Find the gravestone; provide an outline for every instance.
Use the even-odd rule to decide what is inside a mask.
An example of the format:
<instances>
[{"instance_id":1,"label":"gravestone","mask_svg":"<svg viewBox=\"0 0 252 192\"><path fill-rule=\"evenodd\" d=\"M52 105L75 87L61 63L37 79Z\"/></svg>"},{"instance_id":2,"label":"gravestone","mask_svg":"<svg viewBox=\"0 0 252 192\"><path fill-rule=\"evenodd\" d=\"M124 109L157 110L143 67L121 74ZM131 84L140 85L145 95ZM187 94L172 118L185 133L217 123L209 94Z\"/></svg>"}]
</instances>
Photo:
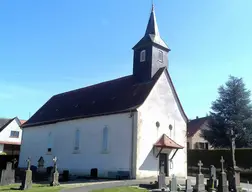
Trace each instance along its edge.
<instances>
[{"instance_id":1,"label":"gravestone","mask_svg":"<svg viewBox=\"0 0 252 192\"><path fill-rule=\"evenodd\" d=\"M210 168L210 173L209 178L211 179L207 180L207 190L211 188L212 188L212 191L214 187L216 190L217 186L216 171L216 169L214 165L211 165Z\"/></svg>"},{"instance_id":2,"label":"gravestone","mask_svg":"<svg viewBox=\"0 0 252 192\"><path fill-rule=\"evenodd\" d=\"M191 181L190 179L186 179L186 188L185 192L192 192L193 190L192 186Z\"/></svg>"},{"instance_id":3,"label":"gravestone","mask_svg":"<svg viewBox=\"0 0 252 192\"><path fill-rule=\"evenodd\" d=\"M227 175L228 185L228 189L229 191L233 191L234 192L235 190L235 178L234 171L232 167L229 167L227 170Z\"/></svg>"},{"instance_id":4,"label":"gravestone","mask_svg":"<svg viewBox=\"0 0 252 192\"><path fill-rule=\"evenodd\" d=\"M177 177L176 179L175 175L172 175L171 181L170 184L170 191L173 192L177 192Z\"/></svg>"},{"instance_id":5,"label":"gravestone","mask_svg":"<svg viewBox=\"0 0 252 192\"><path fill-rule=\"evenodd\" d=\"M38 166L37 170L39 173L43 173L47 171L46 170L44 167L44 160L42 156L41 156L38 161Z\"/></svg>"},{"instance_id":6,"label":"gravestone","mask_svg":"<svg viewBox=\"0 0 252 192\"><path fill-rule=\"evenodd\" d=\"M224 161L223 156L221 156L221 161L220 159L221 165L221 172L219 176L218 187L218 192L228 192L227 177L227 176L224 170L224 165L225 159Z\"/></svg>"},{"instance_id":7,"label":"gravestone","mask_svg":"<svg viewBox=\"0 0 252 192\"><path fill-rule=\"evenodd\" d=\"M15 171L16 170L12 169L12 164L11 162L7 162L6 169L4 170L2 170L1 177L1 185L7 185L15 183Z\"/></svg>"},{"instance_id":8,"label":"gravestone","mask_svg":"<svg viewBox=\"0 0 252 192\"><path fill-rule=\"evenodd\" d=\"M53 186L58 186L59 184L59 174L57 168L57 157L54 157L53 159L54 165L51 177L51 180L50 185Z\"/></svg>"},{"instance_id":9,"label":"gravestone","mask_svg":"<svg viewBox=\"0 0 252 192\"><path fill-rule=\"evenodd\" d=\"M24 179L23 177L22 183L20 187L21 190L26 190L32 188L32 172L30 168L31 166L30 158L28 158L27 161L27 170L25 172Z\"/></svg>"},{"instance_id":10,"label":"gravestone","mask_svg":"<svg viewBox=\"0 0 252 192\"><path fill-rule=\"evenodd\" d=\"M13 165L12 168L15 169L16 167L16 165L18 162L16 158L15 157L12 161Z\"/></svg>"},{"instance_id":11,"label":"gravestone","mask_svg":"<svg viewBox=\"0 0 252 192\"><path fill-rule=\"evenodd\" d=\"M161 189L166 187L165 176L165 174L164 173L160 173L158 176L158 188Z\"/></svg>"},{"instance_id":12,"label":"gravestone","mask_svg":"<svg viewBox=\"0 0 252 192\"><path fill-rule=\"evenodd\" d=\"M240 191L241 188L240 183L240 173L241 171L239 167L235 166L235 170L233 171L235 171L235 175L236 189L238 191Z\"/></svg>"},{"instance_id":13,"label":"gravestone","mask_svg":"<svg viewBox=\"0 0 252 192\"><path fill-rule=\"evenodd\" d=\"M200 159L198 163L199 171L199 172L196 177L196 183L195 188L196 192L201 192L205 191L204 179L204 175L202 174L201 169L203 165L203 164Z\"/></svg>"}]
</instances>

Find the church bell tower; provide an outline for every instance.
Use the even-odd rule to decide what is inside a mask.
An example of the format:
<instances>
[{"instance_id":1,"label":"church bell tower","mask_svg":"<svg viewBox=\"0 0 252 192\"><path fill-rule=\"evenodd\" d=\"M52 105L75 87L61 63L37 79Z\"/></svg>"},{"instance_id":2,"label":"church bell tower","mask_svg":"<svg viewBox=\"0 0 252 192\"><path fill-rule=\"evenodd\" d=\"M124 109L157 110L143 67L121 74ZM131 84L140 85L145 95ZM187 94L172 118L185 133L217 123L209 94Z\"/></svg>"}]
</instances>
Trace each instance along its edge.
<instances>
[{"instance_id":1,"label":"church bell tower","mask_svg":"<svg viewBox=\"0 0 252 192\"><path fill-rule=\"evenodd\" d=\"M133 76L140 82L145 82L151 80L152 78L159 69L163 67L167 67L168 65L168 53L170 50L166 44L162 39L160 36L157 23L156 21L156 17L154 7L152 4L152 8L150 16L144 37L133 47L134 52L133 71Z\"/></svg>"}]
</instances>

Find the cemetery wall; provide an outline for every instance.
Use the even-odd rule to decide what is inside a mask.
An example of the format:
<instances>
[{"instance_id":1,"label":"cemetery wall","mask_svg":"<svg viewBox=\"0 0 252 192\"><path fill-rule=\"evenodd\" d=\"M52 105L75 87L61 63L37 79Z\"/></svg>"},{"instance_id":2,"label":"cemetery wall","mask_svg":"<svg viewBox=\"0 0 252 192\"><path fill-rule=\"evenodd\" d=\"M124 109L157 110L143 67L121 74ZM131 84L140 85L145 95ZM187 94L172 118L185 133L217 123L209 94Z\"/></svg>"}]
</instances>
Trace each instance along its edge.
<instances>
[{"instance_id":1,"label":"cemetery wall","mask_svg":"<svg viewBox=\"0 0 252 192\"><path fill-rule=\"evenodd\" d=\"M132 120L130 117L130 113L125 113L121 114L111 115L74 120L39 126L27 128L23 128L23 135L20 156L19 167L23 168L27 166L26 159L31 156L31 165L37 166L39 158L42 156L44 160L44 166L45 168L53 165L52 157L57 156L58 160L58 168L61 173L64 170L69 170L70 174L83 175L90 175L90 170L93 168L98 168L98 177L107 177L109 174L119 170L124 171L130 171L131 167ZM106 125L108 128L108 150L103 152L103 131ZM74 151L76 130L79 130L80 134L80 147L78 151ZM48 147L51 147L51 153L48 152ZM50 134L52 139L48 139Z\"/></svg>"},{"instance_id":2,"label":"cemetery wall","mask_svg":"<svg viewBox=\"0 0 252 192\"><path fill-rule=\"evenodd\" d=\"M164 133L179 144L185 148L179 150L176 154L173 159L173 163L168 165L168 173L170 176L174 174L178 177L187 177L187 166L186 127L186 123L184 118L175 98L175 94L172 90L171 83L168 78L166 72L164 72L159 79L146 100L142 106L138 110L138 119L137 142L137 178L148 177L156 177L159 172L159 158L156 158L156 154L153 153L153 145ZM169 130L169 125L171 125L173 129ZM170 158L172 157L174 150L170 154ZM155 125L158 121L159 126Z\"/></svg>"}]
</instances>

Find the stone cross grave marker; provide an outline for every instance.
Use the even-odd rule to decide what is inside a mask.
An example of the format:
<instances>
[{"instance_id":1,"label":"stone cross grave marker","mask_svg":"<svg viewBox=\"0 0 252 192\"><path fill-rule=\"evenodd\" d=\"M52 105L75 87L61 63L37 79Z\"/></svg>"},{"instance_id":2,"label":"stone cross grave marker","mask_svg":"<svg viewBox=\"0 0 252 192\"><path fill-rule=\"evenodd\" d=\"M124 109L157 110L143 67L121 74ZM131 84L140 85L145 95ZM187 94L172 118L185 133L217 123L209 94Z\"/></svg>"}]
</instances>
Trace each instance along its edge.
<instances>
[{"instance_id":1,"label":"stone cross grave marker","mask_svg":"<svg viewBox=\"0 0 252 192\"><path fill-rule=\"evenodd\" d=\"M7 162L6 169L4 170L2 170L1 177L1 185L7 185L15 183L15 171L16 170L12 169L12 164L11 162Z\"/></svg>"},{"instance_id":2,"label":"stone cross grave marker","mask_svg":"<svg viewBox=\"0 0 252 192\"><path fill-rule=\"evenodd\" d=\"M218 192L228 192L227 177L227 176L224 170L224 165L225 159L224 161L223 156L221 156L221 161L220 159L221 165L221 172L219 176L218 188Z\"/></svg>"},{"instance_id":3,"label":"stone cross grave marker","mask_svg":"<svg viewBox=\"0 0 252 192\"><path fill-rule=\"evenodd\" d=\"M199 170L199 174L201 174L201 169L203 165L203 164L200 159L198 163Z\"/></svg>"},{"instance_id":4,"label":"stone cross grave marker","mask_svg":"<svg viewBox=\"0 0 252 192\"><path fill-rule=\"evenodd\" d=\"M53 159L54 166L53 169L51 177L51 180L50 185L53 186L58 186L59 184L59 174L57 168L57 158L56 155Z\"/></svg>"},{"instance_id":5,"label":"stone cross grave marker","mask_svg":"<svg viewBox=\"0 0 252 192\"><path fill-rule=\"evenodd\" d=\"M192 192L193 190L192 186L191 181L190 179L186 179L186 191L184 192Z\"/></svg>"},{"instance_id":6,"label":"stone cross grave marker","mask_svg":"<svg viewBox=\"0 0 252 192\"><path fill-rule=\"evenodd\" d=\"M203 164L200 159L198 163L199 168L199 172L196 177L196 182L195 189L197 192L201 192L205 191L204 179L204 175L201 173L201 169L203 165Z\"/></svg>"},{"instance_id":7,"label":"stone cross grave marker","mask_svg":"<svg viewBox=\"0 0 252 192\"><path fill-rule=\"evenodd\" d=\"M223 156L221 156L221 161L220 159L221 165L221 172L224 172L224 165L225 159L224 161Z\"/></svg>"},{"instance_id":8,"label":"stone cross grave marker","mask_svg":"<svg viewBox=\"0 0 252 192\"><path fill-rule=\"evenodd\" d=\"M20 187L21 190L26 190L32 188L32 172L30 168L31 164L30 156L27 160L27 170L25 172L24 179L23 177L22 183Z\"/></svg>"}]
</instances>

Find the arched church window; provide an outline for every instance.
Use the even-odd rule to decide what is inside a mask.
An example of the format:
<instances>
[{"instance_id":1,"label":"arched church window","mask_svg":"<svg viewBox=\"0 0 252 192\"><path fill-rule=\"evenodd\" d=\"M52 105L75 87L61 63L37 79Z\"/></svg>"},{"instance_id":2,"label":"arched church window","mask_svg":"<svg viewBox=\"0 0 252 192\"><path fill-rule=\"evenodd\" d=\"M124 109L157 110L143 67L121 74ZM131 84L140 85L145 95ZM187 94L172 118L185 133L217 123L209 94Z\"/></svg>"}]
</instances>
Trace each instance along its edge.
<instances>
[{"instance_id":1,"label":"arched church window","mask_svg":"<svg viewBox=\"0 0 252 192\"><path fill-rule=\"evenodd\" d=\"M104 127L103 130L102 146L103 153L104 152L108 152L108 142L109 132L108 134L109 130L108 132L108 127Z\"/></svg>"},{"instance_id":2,"label":"arched church window","mask_svg":"<svg viewBox=\"0 0 252 192\"><path fill-rule=\"evenodd\" d=\"M163 62L163 52L160 50L159 49L158 60L161 62Z\"/></svg>"},{"instance_id":3,"label":"arched church window","mask_svg":"<svg viewBox=\"0 0 252 192\"><path fill-rule=\"evenodd\" d=\"M53 143L52 139L52 135L51 131L48 135L48 143L47 152L50 153L52 152L52 141Z\"/></svg>"},{"instance_id":4,"label":"arched church window","mask_svg":"<svg viewBox=\"0 0 252 192\"><path fill-rule=\"evenodd\" d=\"M146 51L144 50L142 50L140 54L140 62L144 62L146 57Z\"/></svg>"},{"instance_id":5,"label":"arched church window","mask_svg":"<svg viewBox=\"0 0 252 192\"><path fill-rule=\"evenodd\" d=\"M75 137L74 150L79 150L80 148L80 131L78 128L75 132Z\"/></svg>"}]
</instances>

